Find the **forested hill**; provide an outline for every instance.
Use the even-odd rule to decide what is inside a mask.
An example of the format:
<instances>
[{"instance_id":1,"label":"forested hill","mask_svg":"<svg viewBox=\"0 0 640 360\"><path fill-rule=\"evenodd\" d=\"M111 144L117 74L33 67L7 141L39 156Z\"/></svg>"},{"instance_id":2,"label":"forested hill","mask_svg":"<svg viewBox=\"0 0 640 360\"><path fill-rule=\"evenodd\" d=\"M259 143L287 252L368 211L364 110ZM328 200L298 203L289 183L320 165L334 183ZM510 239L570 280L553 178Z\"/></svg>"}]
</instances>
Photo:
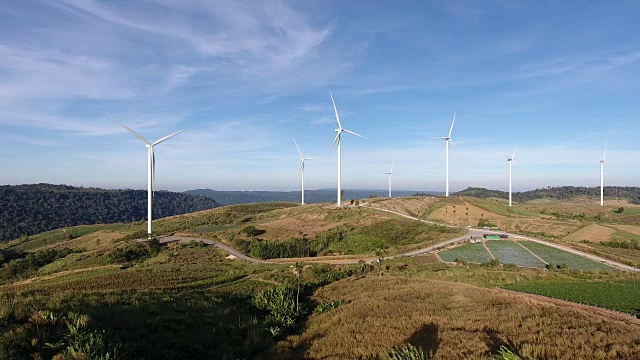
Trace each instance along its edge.
<instances>
[{"instance_id":1,"label":"forested hill","mask_svg":"<svg viewBox=\"0 0 640 360\"><path fill-rule=\"evenodd\" d=\"M197 189L186 191L186 193L205 196L215 200L222 205L230 205L263 202L285 201L286 202L300 202L301 198L301 191L292 191L288 192L278 191L221 191L209 189ZM337 195L336 189L319 189L317 190L305 190L305 202L310 204L314 203L331 202L336 201ZM388 190L371 190L345 189L344 200L359 199L363 199L371 196L382 197L388 196ZM393 196L413 196L417 191L399 190L392 192Z\"/></svg>"},{"instance_id":2,"label":"forested hill","mask_svg":"<svg viewBox=\"0 0 640 360\"><path fill-rule=\"evenodd\" d=\"M600 196L600 187L587 187L561 186L559 187L551 187L521 192L514 192L512 195L514 201L521 202L537 199L569 199L581 196ZM626 199L631 203L636 204L640 204L640 187L622 187L604 186L604 193L605 197L617 197L622 199ZM482 198L495 197L500 198L504 198L508 197L508 193L503 191L484 189L486 188L475 188L471 187L456 193L455 196L466 196Z\"/></svg>"},{"instance_id":3,"label":"forested hill","mask_svg":"<svg viewBox=\"0 0 640 360\"><path fill-rule=\"evenodd\" d=\"M25 234L30 235L62 227L89 224L139 221L146 218L147 206L147 190L110 190L46 184L34 184L32 185L0 186L0 241L13 239ZM213 208L219 206L216 201L202 196L163 191L155 192L153 211L154 218L159 218Z\"/></svg>"}]
</instances>

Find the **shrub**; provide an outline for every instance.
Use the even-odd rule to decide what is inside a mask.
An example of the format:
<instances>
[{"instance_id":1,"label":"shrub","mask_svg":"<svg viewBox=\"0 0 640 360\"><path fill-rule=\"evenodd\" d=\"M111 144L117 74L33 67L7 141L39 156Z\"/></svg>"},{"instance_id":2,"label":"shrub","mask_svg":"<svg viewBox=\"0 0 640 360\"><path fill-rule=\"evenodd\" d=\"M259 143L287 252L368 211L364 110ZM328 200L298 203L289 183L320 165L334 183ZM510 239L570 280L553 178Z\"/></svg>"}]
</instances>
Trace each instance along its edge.
<instances>
[{"instance_id":1,"label":"shrub","mask_svg":"<svg viewBox=\"0 0 640 360\"><path fill-rule=\"evenodd\" d=\"M152 239L147 242L137 242L113 249L107 256L108 261L115 264L129 262L140 262L145 260L158 254L161 248L161 246L157 239Z\"/></svg>"},{"instance_id":2,"label":"shrub","mask_svg":"<svg viewBox=\"0 0 640 360\"><path fill-rule=\"evenodd\" d=\"M395 347L390 350L387 359L390 360L427 360L428 358L422 349L411 344L405 344L407 345Z\"/></svg>"},{"instance_id":3,"label":"shrub","mask_svg":"<svg viewBox=\"0 0 640 360\"><path fill-rule=\"evenodd\" d=\"M266 231L258 229L255 226L251 225L242 229L241 231L250 237L256 237L265 233Z\"/></svg>"},{"instance_id":4,"label":"shrub","mask_svg":"<svg viewBox=\"0 0 640 360\"><path fill-rule=\"evenodd\" d=\"M497 267L501 266L501 262L500 261L496 259L492 259L491 261L483 263L482 266L489 267Z\"/></svg>"},{"instance_id":5,"label":"shrub","mask_svg":"<svg viewBox=\"0 0 640 360\"><path fill-rule=\"evenodd\" d=\"M302 315L302 311L296 311L295 293L292 287L288 286L281 287L274 287L266 289L252 297L252 303L256 308L269 314L268 322L273 322L275 325L285 329L293 327L298 316Z\"/></svg>"},{"instance_id":6,"label":"shrub","mask_svg":"<svg viewBox=\"0 0 640 360\"><path fill-rule=\"evenodd\" d=\"M270 241L252 240L249 247L249 252L252 257L263 259L281 258L302 257L315 256L316 252L311 250L308 239L298 239L294 238L292 239L280 242Z\"/></svg>"},{"instance_id":7,"label":"shrub","mask_svg":"<svg viewBox=\"0 0 640 360\"><path fill-rule=\"evenodd\" d=\"M458 264L463 265L467 265L467 262L462 258L458 256L458 257L455 258L455 262Z\"/></svg>"},{"instance_id":8,"label":"shrub","mask_svg":"<svg viewBox=\"0 0 640 360\"><path fill-rule=\"evenodd\" d=\"M325 313L326 312L337 308L343 304L347 302L344 301L333 301L329 302L323 303L318 304L315 310L314 311L319 314Z\"/></svg>"}]
</instances>

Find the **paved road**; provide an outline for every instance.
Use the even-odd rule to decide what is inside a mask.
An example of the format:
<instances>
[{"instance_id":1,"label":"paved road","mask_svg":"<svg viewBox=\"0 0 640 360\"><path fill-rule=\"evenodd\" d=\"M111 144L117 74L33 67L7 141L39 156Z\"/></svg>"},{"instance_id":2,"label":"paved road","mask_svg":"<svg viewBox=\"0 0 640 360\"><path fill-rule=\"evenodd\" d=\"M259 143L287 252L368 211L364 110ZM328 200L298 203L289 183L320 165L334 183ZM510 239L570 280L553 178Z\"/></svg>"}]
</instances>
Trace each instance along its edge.
<instances>
[{"instance_id":1,"label":"paved road","mask_svg":"<svg viewBox=\"0 0 640 360\"><path fill-rule=\"evenodd\" d=\"M372 257L352 258L346 259L334 256L287 259L261 260L253 258L242 253L229 246L207 239L189 237L165 236L160 238L161 243L177 242L180 243L188 243L192 241L201 241L224 251L238 258L252 263L269 264L278 264L300 262L329 263L332 264L356 264L362 261L370 263L376 260ZM538 239L500 231L491 230L489 232L499 234L506 234L512 237L533 241L591 259L595 261L609 265L620 270L635 272L640 271L639 269L594 255L582 252L569 247ZM423 248L408 252L383 258L384 260L422 255L432 251L437 248L441 248L472 237L481 237L490 230L473 228L467 228L467 234ZM459 226L438 223L421 219L397 212L370 206L366 206L368 208L394 214L406 218L430 224L455 228L459 228Z\"/></svg>"}]
</instances>

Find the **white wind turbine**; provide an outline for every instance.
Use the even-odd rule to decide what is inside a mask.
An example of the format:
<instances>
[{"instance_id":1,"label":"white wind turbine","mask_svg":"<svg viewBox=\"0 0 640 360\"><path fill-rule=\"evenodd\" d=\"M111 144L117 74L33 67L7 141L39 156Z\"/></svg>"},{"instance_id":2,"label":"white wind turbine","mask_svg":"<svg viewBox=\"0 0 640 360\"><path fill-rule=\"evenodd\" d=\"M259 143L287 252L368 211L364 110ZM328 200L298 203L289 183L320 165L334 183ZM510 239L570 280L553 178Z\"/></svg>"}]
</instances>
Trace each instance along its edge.
<instances>
[{"instance_id":1,"label":"white wind turbine","mask_svg":"<svg viewBox=\"0 0 640 360\"><path fill-rule=\"evenodd\" d=\"M598 161L600 162L600 185L601 189L600 204L602 207L604 204L604 167L606 167L606 163L605 163L608 144L606 144L604 154L602 160Z\"/></svg>"},{"instance_id":2,"label":"white wind turbine","mask_svg":"<svg viewBox=\"0 0 640 360\"><path fill-rule=\"evenodd\" d=\"M392 177L394 165L393 163L392 166L389 172L383 173L388 175L388 179L389 193L388 197L391 198L392 196Z\"/></svg>"},{"instance_id":3,"label":"white wind turbine","mask_svg":"<svg viewBox=\"0 0 640 360\"><path fill-rule=\"evenodd\" d=\"M301 165L299 171L301 174L301 204L303 205L305 204L304 195L305 195L304 188L304 176L305 160L315 160L315 158L310 158L304 157L304 156L297 143L294 138L293 140L295 144L299 154L301 162Z\"/></svg>"},{"instance_id":4,"label":"white wind turbine","mask_svg":"<svg viewBox=\"0 0 640 360\"><path fill-rule=\"evenodd\" d=\"M456 112L454 112L454 115L450 130L448 136L442 137L437 137L440 139L444 140L446 145L446 179L445 192L445 196L449 197L449 144L450 142L453 147L453 141L451 140L451 136L455 121L456 116Z\"/></svg>"},{"instance_id":5,"label":"white wind turbine","mask_svg":"<svg viewBox=\"0 0 640 360\"><path fill-rule=\"evenodd\" d=\"M515 153L516 153L518 149L518 145L513 153L511 157L507 155L507 160L509 163L509 206L512 206L512 165L515 157Z\"/></svg>"},{"instance_id":6,"label":"white wind turbine","mask_svg":"<svg viewBox=\"0 0 640 360\"><path fill-rule=\"evenodd\" d=\"M338 128L334 130L338 133L337 134L331 147L329 151L329 154L337 142L338 172L337 195L337 206L341 206L341 136L342 132L346 132L353 135L361 137L366 139L367 138L350 130L344 129L341 124L336 106L331 91L329 90L336 117Z\"/></svg>"},{"instance_id":7,"label":"white wind turbine","mask_svg":"<svg viewBox=\"0 0 640 360\"><path fill-rule=\"evenodd\" d=\"M155 146L182 132L187 129L184 129L159 139L156 142L152 143L147 140L133 130L122 123L120 123L123 127L133 134L136 137L143 142L148 150L148 220L148 239L152 239L152 206L153 190L153 186L155 179L155 163L154 146Z\"/></svg>"}]
</instances>

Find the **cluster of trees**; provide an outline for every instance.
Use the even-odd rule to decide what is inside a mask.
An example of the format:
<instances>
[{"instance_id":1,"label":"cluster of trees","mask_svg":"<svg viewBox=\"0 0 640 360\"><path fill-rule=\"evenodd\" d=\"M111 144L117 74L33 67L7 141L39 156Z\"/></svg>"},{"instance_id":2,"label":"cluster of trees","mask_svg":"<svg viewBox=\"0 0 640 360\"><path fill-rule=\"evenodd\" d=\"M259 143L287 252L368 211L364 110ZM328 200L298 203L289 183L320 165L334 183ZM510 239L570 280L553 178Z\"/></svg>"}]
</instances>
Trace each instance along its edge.
<instances>
[{"instance_id":1,"label":"cluster of trees","mask_svg":"<svg viewBox=\"0 0 640 360\"><path fill-rule=\"evenodd\" d=\"M112 190L45 184L34 184L32 185L0 186L0 241L14 239L23 235L31 235L58 228L69 226L138 221L146 219L147 205L147 192L143 190ZM220 206L216 201L205 197L165 191L157 191L154 197L154 219L208 209Z\"/></svg>"},{"instance_id":2,"label":"cluster of trees","mask_svg":"<svg viewBox=\"0 0 640 360\"><path fill-rule=\"evenodd\" d=\"M514 201L523 202L531 200L548 198L562 200L574 198L580 196L600 196L600 187L558 186L560 187L550 187L521 192L516 192L512 194ZM608 197L617 197L622 199L626 199L631 203L636 204L640 204L640 187L624 187L604 186L604 195ZM454 194L458 196L467 196L481 198L488 198L490 197L503 198L508 198L508 192L481 188L471 187Z\"/></svg>"},{"instance_id":3,"label":"cluster of trees","mask_svg":"<svg viewBox=\"0 0 640 360\"><path fill-rule=\"evenodd\" d=\"M34 273L40 268L74 252L72 249L51 249L34 252L28 252L18 251L11 249L2 249L0 252L0 281L18 278L25 277Z\"/></svg>"}]
</instances>

